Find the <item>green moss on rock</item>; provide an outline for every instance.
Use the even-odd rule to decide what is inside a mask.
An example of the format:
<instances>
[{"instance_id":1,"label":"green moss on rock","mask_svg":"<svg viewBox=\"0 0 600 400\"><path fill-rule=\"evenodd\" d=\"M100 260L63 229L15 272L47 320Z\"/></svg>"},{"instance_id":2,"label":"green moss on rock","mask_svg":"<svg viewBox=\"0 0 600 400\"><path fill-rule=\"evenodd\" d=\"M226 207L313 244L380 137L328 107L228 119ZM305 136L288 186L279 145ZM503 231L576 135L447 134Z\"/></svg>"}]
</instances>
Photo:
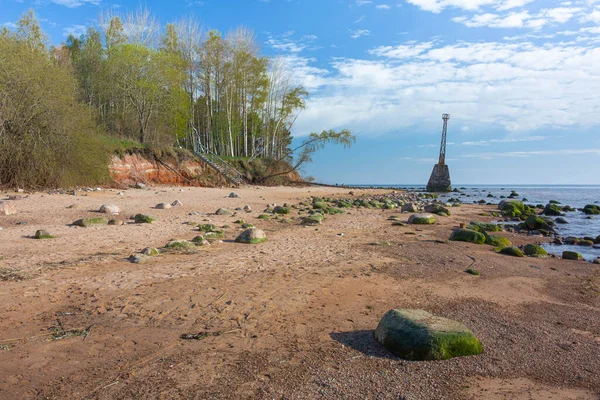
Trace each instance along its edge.
<instances>
[{"instance_id":1,"label":"green moss on rock","mask_svg":"<svg viewBox=\"0 0 600 400\"><path fill-rule=\"evenodd\" d=\"M539 258L548 256L548 255L547 251L540 246L538 245L533 244L529 244L525 246L523 251L525 255L526 255L530 257L537 257Z\"/></svg>"},{"instance_id":2,"label":"green moss on rock","mask_svg":"<svg viewBox=\"0 0 600 400\"><path fill-rule=\"evenodd\" d=\"M72 225L83 227L88 227L94 225L104 225L108 224L108 220L105 218L100 217L96 218L87 218L78 220L72 223Z\"/></svg>"},{"instance_id":3,"label":"green moss on rock","mask_svg":"<svg viewBox=\"0 0 600 400\"><path fill-rule=\"evenodd\" d=\"M55 238L55 237L45 230L39 230L35 232L34 238L39 240L46 239L51 239Z\"/></svg>"},{"instance_id":4,"label":"green moss on rock","mask_svg":"<svg viewBox=\"0 0 600 400\"><path fill-rule=\"evenodd\" d=\"M156 219L149 215L143 214L136 214L134 217L135 224L136 223L140 224L143 223L153 223Z\"/></svg>"},{"instance_id":5,"label":"green moss on rock","mask_svg":"<svg viewBox=\"0 0 600 400\"><path fill-rule=\"evenodd\" d=\"M570 251L563 251L562 256L563 259L570 260L575 260L579 261L583 260L583 256L580 254L576 252Z\"/></svg>"},{"instance_id":6,"label":"green moss on rock","mask_svg":"<svg viewBox=\"0 0 600 400\"><path fill-rule=\"evenodd\" d=\"M496 235L486 235L486 244L493 246L496 248L501 248L510 247L512 244L509 239L502 236Z\"/></svg>"},{"instance_id":7,"label":"green moss on rock","mask_svg":"<svg viewBox=\"0 0 600 400\"><path fill-rule=\"evenodd\" d=\"M487 241L485 235L479 232L473 230L467 229L455 229L450 236L449 240L454 241L459 241L472 243L479 244L483 244Z\"/></svg>"},{"instance_id":8,"label":"green moss on rock","mask_svg":"<svg viewBox=\"0 0 600 400\"><path fill-rule=\"evenodd\" d=\"M421 213L417 214L414 214L410 216L408 222L411 224L425 224L423 225L431 224L435 224L436 220L434 215L432 214Z\"/></svg>"},{"instance_id":9,"label":"green moss on rock","mask_svg":"<svg viewBox=\"0 0 600 400\"><path fill-rule=\"evenodd\" d=\"M375 339L393 353L402 358L410 360L446 360L454 357L474 355L480 354L483 350L481 343L467 327L459 322L436 316L422 310L397 309L388 311L381 320L374 333Z\"/></svg>"},{"instance_id":10,"label":"green moss on rock","mask_svg":"<svg viewBox=\"0 0 600 400\"><path fill-rule=\"evenodd\" d=\"M248 229L242 232L235 240L235 242L240 243L251 244L255 244L262 243L267 241L267 237L265 233L261 230L256 228L251 228L253 229Z\"/></svg>"},{"instance_id":11,"label":"green moss on rock","mask_svg":"<svg viewBox=\"0 0 600 400\"><path fill-rule=\"evenodd\" d=\"M516 257L524 257L523 253L519 248L515 247L506 247L501 249L499 253L503 255L511 256Z\"/></svg>"},{"instance_id":12,"label":"green moss on rock","mask_svg":"<svg viewBox=\"0 0 600 400\"><path fill-rule=\"evenodd\" d=\"M490 232L499 232L502 230L497 224L489 223L478 221L471 221L469 225L466 227L469 229L478 231L484 233L481 231Z\"/></svg>"}]
</instances>

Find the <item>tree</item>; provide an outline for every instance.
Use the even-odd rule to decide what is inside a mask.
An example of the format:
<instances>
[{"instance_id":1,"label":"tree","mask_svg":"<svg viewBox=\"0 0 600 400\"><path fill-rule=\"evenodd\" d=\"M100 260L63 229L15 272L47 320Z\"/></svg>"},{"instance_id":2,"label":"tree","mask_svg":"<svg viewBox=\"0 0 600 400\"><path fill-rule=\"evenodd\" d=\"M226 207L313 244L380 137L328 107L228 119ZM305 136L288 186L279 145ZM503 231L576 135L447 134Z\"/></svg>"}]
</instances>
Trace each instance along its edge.
<instances>
[{"instance_id":1,"label":"tree","mask_svg":"<svg viewBox=\"0 0 600 400\"><path fill-rule=\"evenodd\" d=\"M349 130L345 129L338 132L331 130L327 130L323 131L319 134L315 133L311 133L308 138L295 148L288 151L283 158L280 158L276 161L286 160L292 166L285 170L270 174L265 178L271 178L277 176L288 174L299 169L303 164L312 162L312 155L318 150L323 148L328 144L332 144L343 145L346 149L356 142L356 137ZM298 154L294 157L297 152Z\"/></svg>"},{"instance_id":2,"label":"tree","mask_svg":"<svg viewBox=\"0 0 600 400\"><path fill-rule=\"evenodd\" d=\"M44 35L33 15L30 11L20 20L16 34L4 30L0 35L0 183L15 186L51 186L98 183L108 178L107 155L98 139L98 129L93 120L91 110L77 101L77 83L68 64L60 65L44 45Z\"/></svg>"}]
</instances>

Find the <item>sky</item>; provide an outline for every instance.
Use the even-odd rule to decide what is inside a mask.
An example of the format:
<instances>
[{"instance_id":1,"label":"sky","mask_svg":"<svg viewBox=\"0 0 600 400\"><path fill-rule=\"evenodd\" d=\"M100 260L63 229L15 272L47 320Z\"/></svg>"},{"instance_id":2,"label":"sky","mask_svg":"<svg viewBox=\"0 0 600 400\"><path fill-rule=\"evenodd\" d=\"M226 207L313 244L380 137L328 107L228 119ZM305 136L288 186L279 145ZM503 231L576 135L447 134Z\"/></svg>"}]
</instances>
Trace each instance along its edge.
<instances>
[{"instance_id":1,"label":"sky","mask_svg":"<svg viewBox=\"0 0 600 400\"><path fill-rule=\"evenodd\" d=\"M330 145L313 156L314 162L304 168L303 173L325 183L366 184L425 184L438 157L442 125L441 113L450 113L446 161L454 184L600 184L600 0L176 0L164 1L110 0L0 0L0 26L13 27L23 12L32 7L53 44L60 44L70 32L79 35L96 22L102 10L132 11L144 4L163 24L193 14L208 28L226 32L242 25L254 30L265 55L284 59L298 82L310 92L306 108L299 116L292 130L298 142L306 135L326 129L350 129L358 138L350 150Z\"/></svg>"}]
</instances>

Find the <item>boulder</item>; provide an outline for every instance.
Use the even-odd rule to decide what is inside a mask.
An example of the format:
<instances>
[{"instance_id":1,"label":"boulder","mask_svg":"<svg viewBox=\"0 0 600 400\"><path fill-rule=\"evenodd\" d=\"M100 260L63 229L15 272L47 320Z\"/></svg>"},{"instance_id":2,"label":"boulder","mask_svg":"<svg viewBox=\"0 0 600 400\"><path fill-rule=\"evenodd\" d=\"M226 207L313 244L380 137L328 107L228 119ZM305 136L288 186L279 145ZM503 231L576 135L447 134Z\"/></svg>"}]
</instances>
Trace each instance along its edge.
<instances>
[{"instance_id":1,"label":"boulder","mask_svg":"<svg viewBox=\"0 0 600 400\"><path fill-rule=\"evenodd\" d=\"M527 226L530 230L537 230L541 229L546 230L552 230L552 226L550 222L538 216L534 215L529 215L526 220L525 222Z\"/></svg>"},{"instance_id":2,"label":"boulder","mask_svg":"<svg viewBox=\"0 0 600 400\"><path fill-rule=\"evenodd\" d=\"M509 239L502 236L496 235L486 235L486 244L499 248L502 248L511 246L512 244Z\"/></svg>"},{"instance_id":3,"label":"boulder","mask_svg":"<svg viewBox=\"0 0 600 400\"><path fill-rule=\"evenodd\" d=\"M136 214L134 217L135 224L136 223L140 224L143 223L152 223L156 220L152 216L143 214Z\"/></svg>"},{"instance_id":4,"label":"boulder","mask_svg":"<svg viewBox=\"0 0 600 400\"><path fill-rule=\"evenodd\" d=\"M172 205L168 203L160 203L155 206L156 209L168 209L172 208Z\"/></svg>"},{"instance_id":5,"label":"boulder","mask_svg":"<svg viewBox=\"0 0 600 400\"><path fill-rule=\"evenodd\" d=\"M417 213L419 214L414 214L410 216L408 222L411 224L434 224L436 221L435 217L433 214L425 213Z\"/></svg>"},{"instance_id":6,"label":"boulder","mask_svg":"<svg viewBox=\"0 0 600 400\"><path fill-rule=\"evenodd\" d=\"M170 240L172 241L168 242L165 248L170 249L183 249L195 247L195 244L186 240Z\"/></svg>"},{"instance_id":7,"label":"boulder","mask_svg":"<svg viewBox=\"0 0 600 400\"><path fill-rule=\"evenodd\" d=\"M506 204L513 204L518 208L516 209L523 210L524 208L524 204L522 201L514 199L505 199L501 201L500 201L498 205L498 209L500 210L504 210L503 209Z\"/></svg>"},{"instance_id":8,"label":"boulder","mask_svg":"<svg viewBox=\"0 0 600 400\"><path fill-rule=\"evenodd\" d=\"M545 206L543 211L542 212L543 215L552 216L561 216L563 215L561 207L557 205L549 203Z\"/></svg>"},{"instance_id":9,"label":"boulder","mask_svg":"<svg viewBox=\"0 0 600 400\"><path fill-rule=\"evenodd\" d=\"M124 221L117 219L113 219L109 221L108 220L108 225L115 226L119 226L124 225Z\"/></svg>"},{"instance_id":10,"label":"boulder","mask_svg":"<svg viewBox=\"0 0 600 400\"><path fill-rule=\"evenodd\" d=\"M468 229L475 230L483 233L484 232L498 232L502 231L501 227L496 224L483 222L479 221L471 221L469 225L468 224Z\"/></svg>"},{"instance_id":11,"label":"boulder","mask_svg":"<svg viewBox=\"0 0 600 400\"><path fill-rule=\"evenodd\" d=\"M132 263L141 264L141 263L145 263L147 260L147 256L142 254L134 254L129 257L129 261Z\"/></svg>"},{"instance_id":12,"label":"boulder","mask_svg":"<svg viewBox=\"0 0 600 400\"><path fill-rule=\"evenodd\" d=\"M425 212L428 213L436 214L442 216L448 216L451 214L450 213L449 209L448 209L442 205L437 203L433 203L425 206L424 209Z\"/></svg>"},{"instance_id":13,"label":"boulder","mask_svg":"<svg viewBox=\"0 0 600 400\"><path fill-rule=\"evenodd\" d=\"M524 254L530 257L536 257L538 258L547 257L548 255L547 251L540 246L538 245L533 244L529 244L524 247Z\"/></svg>"},{"instance_id":14,"label":"boulder","mask_svg":"<svg viewBox=\"0 0 600 400\"><path fill-rule=\"evenodd\" d=\"M80 219L72 223L73 226L88 227L94 225L104 225L108 224L108 223L107 219L100 217L98 218L90 218Z\"/></svg>"},{"instance_id":15,"label":"boulder","mask_svg":"<svg viewBox=\"0 0 600 400\"><path fill-rule=\"evenodd\" d=\"M148 189L147 185L146 185L142 183L138 182L134 187L134 188L139 189L145 190Z\"/></svg>"},{"instance_id":16,"label":"boulder","mask_svg":"<svg viewBox=\"0 0 600 400\"><path fill-rule=\"evenodd\" d=\"M34 236L35 239L50 239L55 238L55 236L51 235L48 231L44 230L37 230Z\"/></svg>"},{"instance_id":17,"label":"boulder","mask_svg":"<svg viewBox=\"0 0 600 400\"><path fill-rule=\"evenodd\" d=\"M183 205L181 201L180 200L176 200L170 204L172 205L170 206L175 207L182 207Z\"/></svg>"},{"instance_id":18,"label":"boulder","mask_svg":"<svg viewBox=\"0 0 600 400\"><path fill-rule=\"evenodd\" d=\"M259 229L255 228L251 228L244 231L234 240L238 243L255 244L265 242L267 241L267 238L265 232Z\"/></svg>"},{"instance_id":19,"label":"boulder","mask_svg":"<svg viewBox=\"0 0 600 400\"><path fill-rule=\"evenodd\" d=\"M575 260L579 261L583 260L583 256L580 254L576 252L570 251L563 251L562 256L563 259L570 260Z\"/></svg>"},{"instance_id":20,"label":"boulder","mask_svg":"<svg viewBox=\"0 0 600 400\"><path fill-rule=\"evenodd\" d=\"M290 213L289 208L284 207L280 206L276 206L273 210L273 213L281 215L285 215Z\"/></svg>"},{"instance_id":21,"label":"boulder","mask_svg":"<svg viewBox=\"0 0 600 400\"><path fill-rule=\"evenodd\" d=\"M582 211L586 214L589 215L596 215L600 214L600 206L591 204L589 204L585 206Z\"/></svg>"},{"instance_id":22,"label":"boulder","mask_svg":"<svg viewBox=\"0 0 600 400\"><path fill-rule=\"evenodd\" d=\"M559 217L555 219L555 223L560 224L568 224L568 220L566 220L566 219L562 217Z\"/></svg>"},{"instance_id":23,"label":"boulder","mask_svg":"<svg viewBox=\"0 0 600 400\"><path fill-rule=\"evenodd\" d=\"M600 244L600 235L598 235L594 240L594 244Z\"/></svg>"},{"instance_id":24,"label":"boulder","mask_svg":"<svg viewBox=\"0 0 600 400\"><path fill-rule=\"evenodd\" d=\"M244 210L247 214L248 213L252 212L252 210L250 206L246 205L245 207L244 205L243 212Z\"/></svg>"},{"instance_id":25,"label":"boulder","mask_svg":"<svg viewBox=\"0 0 600 400\"><path fill-rule=\"evenodd\" d=\"M160 254L160 252L158 249L154 248L146 247L148 248L144 248L141 252L141 254L148 256L155 256Z\"/></svg>"},{"instance_id":26,"label":"boulder","mask_svg":"<svg viewBox=\"0 0 600 400\"><path fill-rule=\"evenodd\" d=\"M7 216L12 215L17 213L17 211L15 205L10 202L4 201L0 201L0 215Z\"/></svg>"},{"instance_id":27,"label":"boulder","mask_svg":"<svg viewBox=\"0 0 600 400\"><path fill-rule=\"evenodd\" d=\"M506 247L501 249L499 253L503 255L506 255L516 257L524 257L523 253L519 248L515 247Z\"/></svg>"},{"instance_id":28,"label":"boulder","mask_svg":"<svg viewBox=\"0 0 600 400\"><path fill-rule=\"evenodd\" d=\"M473 230L467 229L455 229L450 236L449 240L454 241L459 241L472 243L479 244L484 244L486 241L486 236L479 232Z\"/></svg>"},{"instance_id":29,"label":"boulder","mask_svg":"<svg viewBox=\"0 0 600 400\"><path fill-rule=\"evenodd\" d=\"M459 322L433 315L424 310L404 309L395 309L387 312L380 321L374 333L375 339L392 353L404 359L421 361L426 360L446 360L454 357L474 355L480 354L483 350L481 343L467 327Z\"/></svg>"},{"instance_id":30,"label":"boulder","mask_svg":"<svg viewBox=\"0 0 600 400\"><path fill-rule=\"evenodd\" d=\"M105 204L101 206L99 210L100 213L111 214L118 214L120 213L120 209L117 205L111 204Z\"/></svg>"},{"instance_id":31,"label":"boulder","mask_svg":"<svg viewBox=\"0 0 600 400\"><path fill-rule=\"evenodd\" d=\"M417 207L412 203L407 203L401 207L401 212L408 212L413 213L417 212Z\"/></svg>"},{"instance_id":32,"label":"boulder","mask_svg":"<svg viewBox=\"0 0 600 400\"><path fill-rule=\"evenodd\" d=\"M307 216L302 218L301 223L304 225L317 225L321 224L324 218L322 214L315 213L315 214Z\"/></svg>"},{"instance_id":33,"label":"boulder","mask_svg":"<svg viewBox=\"0 0 600 400\"><path fill-rule=\"evenodd\" d=\"M231 192L228 197L231 198L240 198L240 195L234 192Z\"/></svg>"},{"instance_id":34,"label":"boulder","mask_svg":"<svg viewBox=\"0 0 600 400\"><path fill-rule=\"evenodd\" d=\"M233 215L233 211L224 208L220 208L216 210L215 214L218 215L222 216Z\"/></svg>"}]
</instances>

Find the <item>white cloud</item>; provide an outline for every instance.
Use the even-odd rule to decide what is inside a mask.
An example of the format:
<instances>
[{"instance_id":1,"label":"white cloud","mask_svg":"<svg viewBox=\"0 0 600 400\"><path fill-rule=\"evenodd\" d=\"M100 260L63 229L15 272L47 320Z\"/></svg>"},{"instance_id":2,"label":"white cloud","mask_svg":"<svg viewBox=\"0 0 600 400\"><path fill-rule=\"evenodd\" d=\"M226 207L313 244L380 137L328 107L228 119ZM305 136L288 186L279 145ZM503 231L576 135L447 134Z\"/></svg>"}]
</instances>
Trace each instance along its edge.
<instances>
[{"instance_id":1,"label":"white cloud","mask_svg":"<svg viewBox=\"0 0 600 400\"><path fill-rule=\"evenodd\" d=\"M65 6L71 8L76 8L86 4L99 5L101 2L101 0L49 0L53 3L59 5Z\"/></svg>"},{"instance_id":2,"label":"white cloud","mask_svg":"<svg viewBox=\"0 0 600 400\"><path fill-rule=\"evenodd\" d=\"M350 37L354 39L356 39L364 36L368 36L371 34L370 30L366 29L359 29L355 30L349 30Z\"/></svg>"},{"instance_id":3,"label":"white cloud","mask_svg":"<svg viewBox=\"0 0 600 400\"><path fill-rule=\"evenodd\" d=\"M83 25L70 25L70 26L63 28L63 36L68 37L66 36L72 35L76 37L80 37L80 36L85 34L87 30L87 27Z\"/></svg>"},{"instance_id":4,"label":"white cloud","mask_svg":"<svg viewBox=\"0 0 600 400\"><path fill-rule=\"evenodd\" d=\"M378 5L377 4L376 9L388 10L392 7L386 4L380 4L382 5Z\"/></svg>"},{"instance_id":5,"label":"white cloud","mask_svg":"<svg viewBox=\"0 0 600 400\"><path fill-rule=\"evenodd\" d=\"M600 48L566 43L535 44L526 41L514 43L498 42L478 43L462 42L450 45L428 42L412 42L394 46L381 46L369 52L378 58L373 60L344 58L332 60L327 70L320 68L314 73L310 72L311 61L296 62L302 66L302 78L298 81L312 87L312 95L294 130L297 135L324 128L352 127L359 134L373 135L388 133L432 122L432 132L437 132L438 114L449 112L458 126L469 126L473 135L483 129L503 129L516 135L545 128L556 129L597 126L597 111L600 107L600 68Z\"/></svg>"},{"instance_id":6,"label":"white cloud","mask_svg":"<svg viewBox=\"0 0 600 400\"><path fill-rule=\"evenodd\" d=\"M313 43L319 38L317 36L311 34L303 36L297 40L291 39L295 32L291 31L278 36L269 36L269 38L266 42L267 45L281 52L299 53L305 50L314 50L320 48Z\"/></svg>"}]
</instances>

